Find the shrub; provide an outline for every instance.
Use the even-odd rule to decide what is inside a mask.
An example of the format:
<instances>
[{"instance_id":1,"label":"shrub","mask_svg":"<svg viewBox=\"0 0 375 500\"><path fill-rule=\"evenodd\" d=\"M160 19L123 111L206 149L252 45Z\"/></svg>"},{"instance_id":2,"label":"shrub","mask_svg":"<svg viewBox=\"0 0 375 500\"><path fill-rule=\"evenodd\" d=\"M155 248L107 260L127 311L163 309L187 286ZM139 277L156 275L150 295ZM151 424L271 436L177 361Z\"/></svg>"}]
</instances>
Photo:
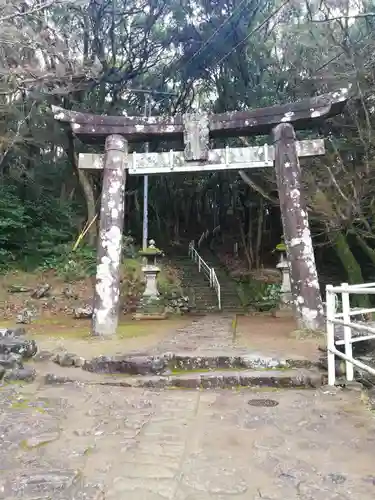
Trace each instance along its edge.
<instances>
[{"instance_id":1,"label":"shrub","mask_svg":"<svg viewBox=\"0 0 375 500\"><path fill-rule=\"evenodd\" d=\"M281 284L267 283L251 279L249 281L240 281L238 288L238 293L243 306L246 307L251 307L258 311L268 311L278 306L280 300Z\"/></svg>"},{"instance_id":2,"label":"shrub","mask_svg":"<svg viewBox=\"0 0 375 500\"><path fill-rule=\"evenodd\" d=\"M58 276L68 282L76 281L95 275L96 267L96 251L91 247L86 246L78 247L74 252L71 248L71 244L65 244L58 247L54 253L44 259L40 267L41 270L54 270Z\"/></svg>"},{"instance_id":3,"label":"shrub","mask_svg":"<svg viewBox=\"0 0 375 500\"><path fill-rule=\"evenodd\" d=\"M15 186L3 184L0 188L0 266L2 270L16 266L28 269L40 266L43 262L53 258L54 256L58 258L61 253L61 245L72 240L75 231L74 226L74 213L72 205L60 203L57 199L50 195L41 193L37 196L30 195L28 199L23 199Z\"/></svg>"}]
</instances>

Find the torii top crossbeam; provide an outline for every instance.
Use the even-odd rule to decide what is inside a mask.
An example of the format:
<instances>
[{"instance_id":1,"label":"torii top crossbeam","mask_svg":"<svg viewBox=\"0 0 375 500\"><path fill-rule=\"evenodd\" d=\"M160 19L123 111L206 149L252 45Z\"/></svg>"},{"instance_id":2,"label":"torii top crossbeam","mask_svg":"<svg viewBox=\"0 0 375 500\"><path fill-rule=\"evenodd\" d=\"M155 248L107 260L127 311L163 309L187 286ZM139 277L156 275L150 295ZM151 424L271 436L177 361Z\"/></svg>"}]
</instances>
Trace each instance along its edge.
<instances>
[{"instance_id":1,"label":"torii top crossbeam","mask_svg":"<svg viewBox=\"0 0 375 500\"><path fill-rule=\"evenodd\" d=\"M197 128L201 129L202 135L206 135L211 138L259 135L268 134L278 124L284 122L291 122L295 129L303 129L312 127L316 121L339 114L345 105L348 97L348 89L342 89L338 91L291 103L244 111L215 114L200 113L196 115L154 116L150 117L132 116L106 116L67 110L53 106L54 118L60 121L69 123L75 135L85 142L103 143L106 137L113 134L123 135L129 142L140 141L147 142L153 138L174 139L186 136L187 123L195 122Z\"/></svg>"}]
</instances>

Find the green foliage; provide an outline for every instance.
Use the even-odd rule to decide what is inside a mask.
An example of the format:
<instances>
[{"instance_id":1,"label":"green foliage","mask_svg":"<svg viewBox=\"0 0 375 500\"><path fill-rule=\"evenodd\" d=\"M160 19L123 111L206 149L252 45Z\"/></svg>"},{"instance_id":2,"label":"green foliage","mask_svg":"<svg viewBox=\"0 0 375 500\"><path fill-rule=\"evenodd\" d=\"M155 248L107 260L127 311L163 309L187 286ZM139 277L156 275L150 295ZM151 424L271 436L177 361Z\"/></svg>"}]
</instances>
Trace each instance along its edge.
<instances>
[{"instance_id":1,"label":"green foliage","mask_svg":"<svg viewBox=\"0 0 375 500\"><path fill-rule=\"evenodd\" d=\"M121 272L121 299L123 303L122 309L126 312L133 312L135 311L144 290L144 281L142 271L142 258L136 259L124 259ZM167 266L160 266L161 270L158 276L158 289L161 295L161 300L166 301L170 299L182 297L183 293L176 270Z\"/></svg>"},{"instance_id":2,"label":"green foliage","mask_svg":"<svg viewBox=\"0 0 375 500\"><path fill-rule=\"evenodd\" d=\"M183 291L180 280L177 274L175 269L165 266L162 270L158 277L158 289L163 298L167 299L174 299L179 298L183 296Z\"/></svg>"},{"instance_id":3,"label":"green foliage","mask_svg":"<svg viewBox=\"0 0 375 500\"><path fill-rule=\"evenodd\" d=\"M136 258L136 251L134 238L130 235L125 235L123 236L122 245L122 252L123 258L129 259L133 259Z\"/></svg>"},{"instance_id":4,"label":"green foliage","mask_svg":"<svg viewBox=\"0 0 375 500\"><path fill-rule=\"evenodd\" d=\"M5 269L13 264L20 255L23 249L27 234L27 228L33 220L27 214L25 208L22 204L20 199L12 189L7 189L2 186L0 189L0 268Z\"/></svg>"},{"instance_id":5,"label":"green foliage","mask_svg":"<svg viewBox=\"0 0 375 500\"><path fill-rule=\"evenodd\" d=\"M283 241L282 243L277 244L275 249L280 252L286 252L287 248L286 249L286 245Z\"/></svg>"},{"instance_id":6,"label":"green foliage","mask_svg":"<svg viewBox=\"0 0 375 500\"><path fill-rule=\"evenodd\" d=\"M278 306L280 299L281 284L267 283L252 279L247 281L240 281L238 288L238 293L243 306L245 307L249 307L261 312L271 310Z\"/></svg>"},{"instance_id":7,"label":"green foliage","mask_svg":"<svg viewBox=\"0 0 375 500\"><path fill-rule=\"evenodd\" d=\"M163 255L163 251L158 248L154 247L147 247L147 248L143 250L139 250L139 255L144 256L148 256L146 255L152 256L156 256Z\"/></svg>"},{"instance_id":8,"label":"green foliage","mask_svg":"<svg viewBox=\"0 0 375 500\"><path fill-rule=\"evenodd\" d=\"M59 256L61 252L61 245L72 240L74 230L73 209L72 205L62 204L54 197L47 194L32 196L28 193L22 193L13 186L4 186L0 187L0 268L4 270L17 265L26 269L34 268L45 262ZM24 194L30 196L20 196Z\"/></svg>"},{"instance_id":9,"label":"green foliage","mask_svg":"<svg viewBox=\"0 0 375 500\"><path fill-rule=\"evenodd\" d=\"M66 245L61 245L55 249L57 252L45 258L40 268L42 270L54 270L58 276L69 282L80 280L95 274L96 266L96 250L88 246L78 247L76 251L72 251L70 243Z\"/></svg>"}]
</instances>

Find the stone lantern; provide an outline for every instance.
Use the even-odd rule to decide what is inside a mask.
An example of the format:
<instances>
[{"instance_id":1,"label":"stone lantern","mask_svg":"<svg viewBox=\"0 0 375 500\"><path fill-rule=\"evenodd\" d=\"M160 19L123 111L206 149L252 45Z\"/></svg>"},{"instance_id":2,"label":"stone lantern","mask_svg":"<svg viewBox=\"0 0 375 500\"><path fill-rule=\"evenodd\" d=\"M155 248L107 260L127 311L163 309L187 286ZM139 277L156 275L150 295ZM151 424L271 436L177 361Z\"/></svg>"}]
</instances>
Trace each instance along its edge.
<instances>
[{"instance_id":1,"label":"stone lantern","mask_svg":"<svg viewBox=\"0 0 375 500\"><path fill-rule=\"evenodd\" d=\"M146 285L145 289L143 293L143 297L150 299L158 299L159 295L159 292L157 288L157 277L161 269L157 265L157 257L163 255L162 251L156 248L154 240L150 240L149 245L146 249L139 251L139 255L145 258L146 264L141 268L145 276Z\"/></svg>"},{"instance_id":2,"label":"stone lantern","mask_svg":"<svg viewBox=\"0 0 375 500\"><path fill-rule=\"evenodd\" d=\"M280 253L280 259L276 267L281 271L282 275L281 295L280 299L282 307L290 307L292 303L291 281L290 276L289 264L286 256L286 252L282 251Z\"/></svg>"}]
</instances>

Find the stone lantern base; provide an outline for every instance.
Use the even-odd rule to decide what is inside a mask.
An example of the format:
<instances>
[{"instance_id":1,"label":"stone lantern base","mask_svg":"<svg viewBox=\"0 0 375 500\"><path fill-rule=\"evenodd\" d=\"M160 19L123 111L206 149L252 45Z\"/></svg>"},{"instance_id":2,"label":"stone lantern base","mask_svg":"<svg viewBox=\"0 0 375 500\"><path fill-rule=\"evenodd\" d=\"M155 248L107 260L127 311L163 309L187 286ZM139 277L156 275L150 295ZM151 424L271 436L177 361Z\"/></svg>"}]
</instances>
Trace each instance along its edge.
<instances>
[{"instance_id":1,"label":"stone lantern base","mask_svg":"<svg viewBox=\"0 0 375 500\"><path fill-rule=\"evenodd\" d=\"M161 319L166 319L167 315L164 304L159 300L155 301L148 298L143 297L140 301L138 305L137 310L133 318L136 320L154 319L152 320Z\"/></svg>"},{"instance_id":2,"label":"stone lantern base","mask_svg":"<svg viewBox=\"0 0 375 500\"><path fill-rule=\"evenodd\" d=\"M275 266L282 272L282 280L280 300L278 308L272 313L274 317L294 317L293 304L293 299L291 289L291 281L290 279L289 264L283 252L280 257L280 262Z\"/></svg>"},{"instance_id":3,"label":"stone lantern base","mask_svg":"<svg viewBox=\"0 0 375 500\"><path fill-rule=\"evenodd\" d=\"M142 268L145 278L145 289L137 309L134 319L165 319L166 317L165 308L162 300L161 300L159 292L157 288L157 277L160 271L159 267L155 265L147 265Z\"/></svg>"}]
</instances>

